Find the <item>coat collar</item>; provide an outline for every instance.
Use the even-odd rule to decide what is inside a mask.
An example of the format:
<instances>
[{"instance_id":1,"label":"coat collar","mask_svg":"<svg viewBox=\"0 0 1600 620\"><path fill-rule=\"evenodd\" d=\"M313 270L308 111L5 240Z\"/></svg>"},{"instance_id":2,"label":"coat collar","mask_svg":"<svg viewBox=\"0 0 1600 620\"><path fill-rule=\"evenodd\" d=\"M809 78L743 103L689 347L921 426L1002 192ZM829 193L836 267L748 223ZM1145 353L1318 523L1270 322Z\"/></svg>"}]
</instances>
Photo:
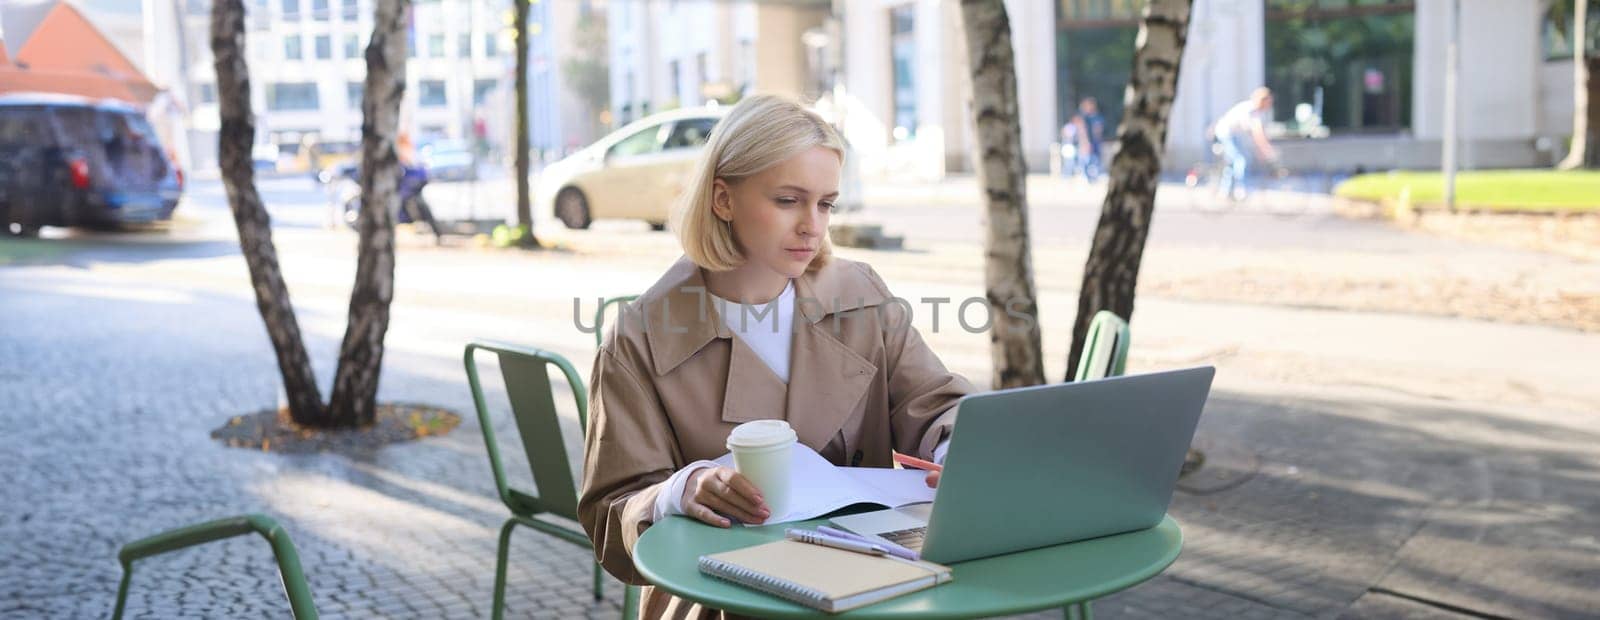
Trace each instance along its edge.
<instances>
[{"instance_id":1,"label":"coat collar","mask_svg":"<svg viewBox=\"0 0 1600 620\"><path fill-rule=\"evenodd\" d=\"M653 366L657 376L665 375L717 338L731 338L706 289L703 270L686 257L680 257L654 285L629 306L630 312L642 312ZM890 294L863 264L834 256L821 268L804 274L796 280L796 313L806 319L806 325L796 322L797 334L808 332L813 325L833 314L880 305L890 300Z\"/></svg>"}]
</instances>

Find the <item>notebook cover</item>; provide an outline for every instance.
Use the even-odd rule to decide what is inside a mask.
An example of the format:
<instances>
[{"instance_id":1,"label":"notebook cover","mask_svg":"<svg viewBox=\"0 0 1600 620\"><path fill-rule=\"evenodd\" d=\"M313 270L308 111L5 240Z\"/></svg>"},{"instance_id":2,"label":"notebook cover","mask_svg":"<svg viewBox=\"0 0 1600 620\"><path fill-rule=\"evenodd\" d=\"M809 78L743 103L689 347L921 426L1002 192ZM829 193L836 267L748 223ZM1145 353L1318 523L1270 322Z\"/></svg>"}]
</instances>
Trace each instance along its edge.
<instances>
[{"instance_id":1,"label":"notebook cover","mask_svg":"<svg viewBox=\"0 0 1600 620\"><path fill-rule=\"evenodd\" d=\"M700 571L825 611L840 611L935 585L950 580L950 568L928 562L913 562L882 556L875 556L788 540L782 540L760 545L701 557Z\"/></svg>"}]
</instances>

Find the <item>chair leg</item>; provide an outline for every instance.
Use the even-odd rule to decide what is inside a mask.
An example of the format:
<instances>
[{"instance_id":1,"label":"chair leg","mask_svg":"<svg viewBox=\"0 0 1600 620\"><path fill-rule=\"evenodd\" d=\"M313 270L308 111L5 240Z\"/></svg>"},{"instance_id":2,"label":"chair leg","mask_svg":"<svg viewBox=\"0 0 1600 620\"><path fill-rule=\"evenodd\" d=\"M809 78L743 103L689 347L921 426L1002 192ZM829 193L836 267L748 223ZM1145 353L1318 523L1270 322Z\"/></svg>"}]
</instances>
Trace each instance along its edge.
<instances>
[{"instance_id":1,"label":"chair leg","mask_svg":"<svg viewBox=\"0 0 1600 620\"><path fill-rule=\"evenodd\" d=\"M623 610L623 616L624 620L634 620L639 617L640 596L641 592L639 586L629 585L625 585L625 592Z\"/></svg>"},{"instance_id":2,"label":"chair leg","mask_svg":"<svg viewBox=\"0 0 1600 620\"><path fill-rule=\"evenodd\" d=\"M594 601L598 602L603 600L603 571L599 564L595 563L593 570L593 593Z\"/></svg>"},{"instance_id":3,"label":"chair leg","mask_svg":"<svg viewBox=\"0 0 1600 620\"><path fill-rule=\"evenodd\" d=\"M510 537L517 523L516 518L506 520L501 529L497 552L497 561L491 617L495 620L502 620L504 611L504 599Z\"/></svg>"},{"instance_id":4,"label":"chair leg","mask_svg":"<svg viewBox=\"0 0 1600 620\"><path fill-rule=\"evenodd\" d=\"M123 574L119 588L112 618L114 620L121 620L124 614L126 599L131 579L131 564L124 567Z\"/></svg>"}]
</instances>

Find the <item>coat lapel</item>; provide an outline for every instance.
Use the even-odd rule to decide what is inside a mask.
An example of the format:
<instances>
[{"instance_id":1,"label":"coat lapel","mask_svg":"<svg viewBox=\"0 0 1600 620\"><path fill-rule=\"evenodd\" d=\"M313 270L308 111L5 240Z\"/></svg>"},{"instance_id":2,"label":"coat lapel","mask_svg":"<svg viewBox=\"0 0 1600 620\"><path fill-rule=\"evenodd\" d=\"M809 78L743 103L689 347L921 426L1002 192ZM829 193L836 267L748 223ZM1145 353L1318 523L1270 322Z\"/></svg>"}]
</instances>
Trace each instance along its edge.
<instances>
[{"instance_id":1,"label":"coat lapel","mask_svg":"<svg viewBox=\"0 0 1600 620\"><path fill-rule=\"evenodd\" d=\"M741 337L729 336L730 349L728 370L721 417L724 422L736 423L764 419L787 419L785 396L789 388L749 346Z\"/></svg>"},{"instance_id":2,"label":"coat lapel","mask_svg":"<svg viewBox=\"0 0 1600 620\"><path fill-rule=\"evenodd\" d=\"M809 321L796 321L796 331L791 352L791 369L787 395L788 420L802 442L818 451L823 450L854 413L871 385L878 367L829 334L825 328Z\"/></svg>"}]
</instances>

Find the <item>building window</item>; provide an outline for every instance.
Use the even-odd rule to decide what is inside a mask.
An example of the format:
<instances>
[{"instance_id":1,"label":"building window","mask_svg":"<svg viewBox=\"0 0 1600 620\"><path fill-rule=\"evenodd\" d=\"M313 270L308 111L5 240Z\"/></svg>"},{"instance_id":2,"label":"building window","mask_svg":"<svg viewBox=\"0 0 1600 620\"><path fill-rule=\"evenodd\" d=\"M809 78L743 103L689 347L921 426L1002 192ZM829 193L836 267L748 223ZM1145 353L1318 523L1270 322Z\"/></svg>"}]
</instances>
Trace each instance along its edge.
<instances>
[{"instance_id":1,"label":"building window","mask_svg":"<svg viewBox=\"0 0 1600 620\"><path fill-rule=\"evenodd\" d=\"M1544 19L1542 34L1543 48L1546 60L1571 60L1573 56L1572 40L1575 33L1573 26L1576 5L1574 0L1555 0L1549 3ZM1587 56L1600 55L1600 0L1589 0L1586 38Z\"/></svg>"},{"instance_id":2,"label":"building window","mask_svg":"<svg viewBox=\"0 0 1600 620\"><path fill-rule=\"evenodd\" d=\"M430 34L428 38L428 56L435 58L442 58L446 56L445 34Z\"/></svg>"},{"instance_id":3,"label":"building window","mask_svg":"<svg viewBox=\"0 0 1600 620\"><path fill-rule=\"evenodd\" d=\"M361 105L364 97L364 82L357 81L347 82L347 106L358 109Z\"/></svg>"},{"instance_id":4,"label":"building window","mask_svg":"<svg viewBox=\"0 0 1600 620\"><path fill-rule=\"evenodd\" d=\"M324 60L331 58L331 35L316 35L314 45L316 58Z\"/></svg>"},{"instance_id":5,"label":"building window","mask_svg":"<svg viewBox=\"0 0 1600 620\"><path fill-rule=\"evenodd\" d=\"M446 87L444 80L420 80L418 84L419 92L418 103L424 107L441 107L447 104Z\"/></svg>"},{"instance_id":6,"label":"building window","mask_svg":"<svg viewBox=\"0 0 1600 620\"><path fill-rule=\"evenodd\" d=\"M203 83L199 85L198 100L203 104L210 104L216 102L216 96L215 85L208 83Z\"/></svg>"},{"instance_id":7,"label":"building window","mask_svg":"<svg viewBox=\"0 0 1600 620\"><path fill-rule=\"evenodd\" d=\"M344 56L348 59L357 59L363 57L359 35L354 33L348 33L344 35Z\"/></svg>"},{"instance_id":8,"label":"building window","mask_svg":"<svg viewBox=\"0 0 1600 620\"><path fill-rule=\"evenodd\" d=\"M314 20L319 21L328 21L330 18L330 13L328 0L311 0L311 13Z\"/></svg>"},{"instance_id":9,"label":"building window","mask_svg":"<svg viewBox=\"0 0 1600 620\"><path fill-rule=\"evenodd\" d=\"M311 82L303 83L280 83L268 85L267 101L268 109L272 111L313 111L319 108L317 85Z\"/></svg>"},{"instance_id":10,"label":"building window","mask_svg":"<svg viewBox=\"0 0 1600 620\"><path fill-rule=\"evenodd\" d=\"M485 57L495 57L499 54L498 47L498 41L496 33L487 33L483 35L484 39Z\"/></svg>"},{"instance_id":11,"label":"building window","mask_svg":"<svg viewBox=\"0 0 1600 620\"><path fill-rule=\"evenodd\" d=\"M478 79L474 81L474 89L473 101L474 105L482 105L487 99L490 93L496 89L498 84L497 80L491 79Z\"/></svg>"},{"instance_id":12,"label":"building window","mask_svg":"<svg viewBox=\"0 0 1600 620\"><path fill-rule=\"evenodd\" d=\"M284 43L284 55L286 60L298 60L302 59L302 41L300 35L295 34L285 36Z\"/></svg>"},{"instance_id":13,"label":"building window","mask_svg":"<svg viewBox=\"0 0 1600 620\"><path fill-rule=\"evenodd\" d=\"M1077 114L1082 100L1093 97L1106 127L1113 131L1121 120L1123 92L1130 78L1139 19L1145 0L1060 0L1056 46L1057 58L1057 117L1065 122Z\"/></svg>"},{"instance_id":14,"label":"building window","mask_svg":"<svg viewBox=\"0 0 1600 620\"><path fill-rule=\"evenodd\" d=\"M458 37L458 57L464 59L472 58L472 42L470 34L460 34Z\"/></svg>"},{"instance_id":15,"label":"building window","mask_svg":"<svg viewBox=\"0 0 1600 620\"><path fill-rule=\"evenodd\" d=\"M299 0L282 0L281 7L283 19L288 20L298 20L300 16Z\"/></svg>"},{"instance_id":16,"label":"building window","mask_svg":"<svg viewBox=\"0 0 1600 620\"><path fill-rule=\"evenodd\" d=\"M1331 132L1400 131L1410 127L1411 114L1415 3L1407 0L1367 0L1360 3L1312 3L1305 0L1268 0L1265 26L1267 86L1274 91L1274 117L1310 125L1296 128L1302 132L1326 126Z\"/></svg>"},{"instance_id":17,"label":"building window","mask_svg":"<svg viewBox=\"0 0 1600 620\"><path fill-rule=\"evenodd\" d=\"M342 0L342 16L344 20L353 21L358 19L359 13L358 0Z\"/></svg>"},{"instance_id":18,"label":"building window","mask_svg":"<svg viewBox=\"0 0 1600 620\"><path fill-rule=\"evenodd\" d=\"M915 69L916 65L914 5L901 5L890 9L891 32L890 43L893 76L892 81L894 112L894 122L892 133L895 140L908 140L914 137L917 126L916 81Z\"/></svg>"}]
</instances>

